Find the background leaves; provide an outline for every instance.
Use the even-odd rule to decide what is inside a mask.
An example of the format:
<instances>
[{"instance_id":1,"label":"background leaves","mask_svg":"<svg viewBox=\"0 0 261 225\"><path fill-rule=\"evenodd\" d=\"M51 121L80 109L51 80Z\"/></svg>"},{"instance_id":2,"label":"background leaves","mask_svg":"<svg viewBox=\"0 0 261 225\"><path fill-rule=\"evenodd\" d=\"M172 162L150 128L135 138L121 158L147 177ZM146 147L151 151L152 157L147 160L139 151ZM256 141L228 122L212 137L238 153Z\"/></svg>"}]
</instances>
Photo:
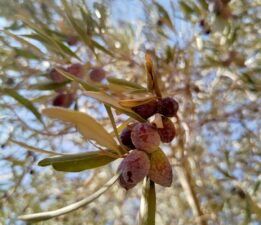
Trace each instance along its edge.
<instances>
[{"instance_id":1,"label":"background leaves","mask_svg":"<svg viewBox=\"0 0 261 225\"><path fill-rule=\"evenodd\" d=\"M111 137L106 134L102 140L95 136L100 145L116 149L113 133L116 127L122 128L126 121L143 120L129 109L118 104L121 100L148 97L144 56L146 50L152 56L156 74L160 81L158 85L162 95L175 97L180 106L178 118L174 120L178 138L170 145L161 146L171 162L174 178L172 187L163 189L157 185L157 210L155 216L155 224L199 224L198 216L206 219L209 224L259 224L260 192L260 56L260 41L259 2L247 0L229 1L221 11L215 10L214 4L221 1L190 0L168 1L135 0L124 2L118 0L110 1L51 1L15 0L11 1L0 1L0 82L1 88L0 109L0 169L0 224L23 224L16 219L18 215L57 209L90 195L115 173L118 161L103 155L103 162L113 160L108 166L84 171L80 173L64 173L55 171L51 166L40 167L36 164L45 157L47 152L41 150L52 150L56 154L89 154L95 149L94 159L101 157L97 155L98 149L95 142L85 140L75 128L75 124L49 119L39 113L41 109L51 107L54 98L61 93L70 93L75 96L69 110L73 113L83 112L92 117ZM134 224L138 211L141 186L127 194L115 184L107 193L84 209L73 212L69 215L45 221L45 225L54 224L60 225L75 224L76 217L79 224ZM52 68L66 68L75 63L80 63L84 69L83 78L63 71L63 75L70 80L63 83L55 83L48 74ZM90 80L89 71L95 67L103 68L106 72L106 78L99 83ZM98 161L92 161L90 156L87 163L79 163L80 169L84 169L92 165L97 166ZM104 105L109 107L116 123L112 126ZM72 36L78 41L71 46L67 39ZM235 191L235 183L244 191ZM88 124L83 129L91 128ZM79 120L76 125L81 127Z\"/></svg>"}]
</instances>

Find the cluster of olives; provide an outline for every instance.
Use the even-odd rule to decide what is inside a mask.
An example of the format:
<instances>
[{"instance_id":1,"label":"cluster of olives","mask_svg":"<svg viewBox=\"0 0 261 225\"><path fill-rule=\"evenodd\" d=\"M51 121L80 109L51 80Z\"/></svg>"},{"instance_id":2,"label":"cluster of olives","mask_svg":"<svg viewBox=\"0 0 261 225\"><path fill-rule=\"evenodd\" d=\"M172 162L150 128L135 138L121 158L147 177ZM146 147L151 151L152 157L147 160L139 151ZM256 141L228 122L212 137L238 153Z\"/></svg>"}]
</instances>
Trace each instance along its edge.
<instances>
[{"instance_id":1,"label":"cluster of olives","mask_svg":"<svg viewBox=\"0 0 261 225\"><path fill-rule=\"evenodd\" d=\"M54 98L52 102L53 107L54 106L63 107L67 108L71 106L75 99L75 95L73 93L69 93L63 89L59 89L57 94ZM65 68L63 67L58 67L58 68L75 76L82 79L84 77L85 71L83 65L78 63L75 63ZM106 73L104 69L99 67L94 67L89 71L88 75L90 80L94 82L101 82L105 77ZM67 80L59 71L54 68L49 71L49 77L53 82L57 83L61 83L66 81Z\"/></svg>"},{"instance_id":2,"label":"cluster of olives","mask_svg":"<svg viewBox=\"0 0 261 225\"><path fill-rule=\"evenodd\" d=\"M119 170L121 174L119 178L119 184L127 190L133 187L142 180L145 176L149 176L152 181L163 186L170 186L172 182L172 170L167 158L163 152L159 148L160 142L168 143L172 141L176 134L174 125L168 117L176 116L179 106L176 100L169 97L153 100L145 104L137 106L131 109L145 119L147 119L156 113L160 113L162 116L162 127L158 128L154 125L147 122L144 123L138 122L133 123L124 128L120 135L121 142L130 152L124 159L119 166Z\"/></svg>"}]
</instances>

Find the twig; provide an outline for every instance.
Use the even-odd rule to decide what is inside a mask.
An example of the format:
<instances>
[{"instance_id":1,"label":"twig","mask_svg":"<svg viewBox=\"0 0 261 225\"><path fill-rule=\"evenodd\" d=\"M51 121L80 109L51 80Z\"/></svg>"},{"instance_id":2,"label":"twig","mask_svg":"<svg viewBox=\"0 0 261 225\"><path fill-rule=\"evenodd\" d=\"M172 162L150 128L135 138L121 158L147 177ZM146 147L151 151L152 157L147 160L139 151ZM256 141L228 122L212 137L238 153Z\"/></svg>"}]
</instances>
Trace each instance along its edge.
<instances>
[{"instance_id":1,"label":"twig","mask_svg":"<svg viewBox=\"0 0 261 225\"><path fill-rule=\"evenodd\" d=\"M194 189L192 180L190 172L188 167L188 163L187 156L185 155L180 162L180 166L175 167L179 180L187 197L187 200L192 210L193 214L197 219L197 223L200 225L207 225L204 215L201 209L199 200ZM181 147L179 150L182 151L183 151Z\"/></svg>"},{"instance_id":2,"label":"twig","mask_svg":"<svg viewBox=\"0 0 261 225\"><path fill-rule=\"evenodd\" d=\"M39 221L46 220L63 215L69 213L78 209L90 203L96 199L109 189L116 181L118 178L119 174L116 174L113 178L108 181L103 187L91 195L79 201L65 207L56 210L45 212L32 214L19 216L18 219L30 222L34 222Z\"/></svg>"}]
</instances>

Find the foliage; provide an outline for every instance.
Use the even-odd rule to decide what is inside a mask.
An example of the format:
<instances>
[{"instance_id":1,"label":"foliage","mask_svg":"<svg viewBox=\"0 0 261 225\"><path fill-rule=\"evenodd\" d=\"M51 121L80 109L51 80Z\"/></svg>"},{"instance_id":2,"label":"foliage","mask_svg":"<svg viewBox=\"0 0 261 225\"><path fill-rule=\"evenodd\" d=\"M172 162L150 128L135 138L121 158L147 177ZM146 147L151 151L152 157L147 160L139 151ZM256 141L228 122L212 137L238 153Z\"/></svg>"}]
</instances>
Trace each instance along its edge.
<instances>
[{"instance_id":1,"label":"foliage","mask_svg":"<svg viewBox=\"0 0 261 225\"><path fill-rule=\"evenodd\" d=\"M260 59L260 4L258 0L221 0L173 1L137 0L124 2L115 0L91 1L14 0L10 1L0 0L0 25L4 20L0 35L0 103L1 107L0 158L0 224L27 224L19 220L33 217L20 215L50 211L40 215L47 219L51 214L52 220L45 220L42 224L134 224L139 213L139 224L259 224L261 215L260 175L261 167L260 137L261 133L260 110L261 102ZM167 188L156 185L147 178L133 189L127 192L114 182L117 178L117 167L127 150L121 145L119 134L130 121L145 121L130 108L152 100L156 96L175 96L180 105L178 115L174 120L177 136L173 142L161 145L171 164L174 176L172 186ZM55 97L62 93L74 95L73 102L69 109L51 107ZM90 79L89 72L95 68L103 68L106 73L105 78L100 82ZM70 72L68 68L75 63L82 64L82 71L78 74ZM62 82L50 78L50 72L54 67ZM78 173L67 173L58 171L74 172L83 171ZM53 167L40 167L49 165Z\"/></svg>"}]
</instances>

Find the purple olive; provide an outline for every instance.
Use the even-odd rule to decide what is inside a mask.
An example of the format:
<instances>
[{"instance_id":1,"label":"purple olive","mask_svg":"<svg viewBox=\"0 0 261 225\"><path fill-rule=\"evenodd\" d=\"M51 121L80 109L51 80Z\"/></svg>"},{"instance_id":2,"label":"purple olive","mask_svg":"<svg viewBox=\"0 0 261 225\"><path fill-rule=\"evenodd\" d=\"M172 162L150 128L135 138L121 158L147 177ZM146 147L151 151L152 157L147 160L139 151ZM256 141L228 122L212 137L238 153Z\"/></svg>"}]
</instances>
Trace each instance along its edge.
<instances>
[{"instance_id":1,"label":"purple olive","mask_svg":"<svg viewBox=\"0 0 261 225\"><path fill-rule=\"evenodd\" d=\"M161 141L165 143L167 143L171 142L174 138L176 134L176 131L173 123L170 119L166 117L162 117L163 128L157 128L158 132L160 136Z\"/></svg>"},{"instance_id":2,"label":"purple olive","mask_svg":"<svg viewBox=\"0 0 261 225\"><path fill-rule=\"evenodd\" d=\"M166 98L159 99L158 102L157 109L158 107L158 113L159 113L167 117L172 117L176 116L177 112L179 108L179 105L177 101L170 97L166 97Z\"/></svg>"},{"instance_id":3,"label":"purple olive","mask_svg":"<svg viewBox=\"0 0 261 225\"><path fill-rule=\"evenodd\" d=\"M132 142L131 138L131 134L132 130L128 127L125 127L120 134L120 138L123 145L124 145L130 149L135 149L135 147Z\"/></svg>"},{"instance_id":4,"label":"purple olive","mask_svg":"<svg viewBox=\"0 0 261 225\"><path fill-rule=\"evenodd\" d=\"M83 68L82 64L77 63L70 65L67 69L67 71L71 74L76 76L77 77L81 78L83 74Z\"/></svg>"},{"instance_id":5,"label":"purple olive","mask_svg":"<svg viewBox=\"0 0 261 225\"><path fill-rule=\"evenodd\" d=\"M150 160L148 156L145 152L137 150L132 150L121 163L118 170L119 170L121 174L119 178L119 184L127 190L134 187L136 184L143 180L144 177L148 175L149 170L150 166Z\"/></svg>"},{"instance_id":6,"label":"purple olive","mask_svg":"<svg viewBox=\"0 0 261 225\"><path fill-rule=\"evenodd\" d=\"M89 76L92 81L96 82L100 82L104 79L106 75L106 71L103 68L97 67L94 68L93 67L89 73Z\"/></svg>"},{"instance_id":7,"label":"purple olive","mask_svg":"<svg viewBox=\"0 0 261 225\"><path fill-rule=\"evenodd\" d=\"M65 94L61 93L63 94L58 94L53 100L52 105L55 106L67 108L70 107L74 100L74 95L72 94Z\"/></svg>"},{"instance_id":8,"label":"purple olive","mask_svg":"<svg viewBox=\"0 0 261 225\"><path fill-rule=\"evenodd\" d=\"M78 42L78 38L75 36L68 36L66 41L68 45L73 46L77 44Z\"/></svg>"},{"instance_id":9,"label":"purple olive","mask_svg":"<svg viewBox=\"0 0 261 225\"><path fill-rule=\"evenodd\" d=\"M150 117L156 113L157 111L157 101L155 100L153 100L149 102L138 106L133 107L132 110L138 114L143 118L146 119Z\"/></svg>"},{"instance_id":10,"label":"purple olive","mask_svg":"<svg viewBox=\"0 0 261 225\"><path fill-rule=\"evenodd\" d=\"M158 184L162 186L168 187L171 186L172 182L173 175L172 174L172 168L167 157L162 150L157 150L150 155L150 168L149 173L148 175L151 180Z\"/></svg>"},{"instance_id":11,"label":"purple olive","mask_svg":"<svg viewBox=\"0 0 261 225\"><path fill-rule=\"evenodd\" d=\"M60 73L54 68L49 71L49 75L50 79L57 83L60 83L66 81L67 79ZM62 67L58 67L58 69L60 69L64 71L66 70Z\"/></svg>"},{"instance_id":12,"label":"purple olive","mask_svg":"<svg viewBox=\"0 0 261 225\"><path fill-rule=\"evenodd\" d=\"M136 148L137 149L145 151L148 153L152 153L154 151L159 147L160 143L160 137L158 133L156 128L152 127L150 124L146 123L137 123L132 130L131 134L131 138L132 142Z\"/></svg>"}]
</instances>

